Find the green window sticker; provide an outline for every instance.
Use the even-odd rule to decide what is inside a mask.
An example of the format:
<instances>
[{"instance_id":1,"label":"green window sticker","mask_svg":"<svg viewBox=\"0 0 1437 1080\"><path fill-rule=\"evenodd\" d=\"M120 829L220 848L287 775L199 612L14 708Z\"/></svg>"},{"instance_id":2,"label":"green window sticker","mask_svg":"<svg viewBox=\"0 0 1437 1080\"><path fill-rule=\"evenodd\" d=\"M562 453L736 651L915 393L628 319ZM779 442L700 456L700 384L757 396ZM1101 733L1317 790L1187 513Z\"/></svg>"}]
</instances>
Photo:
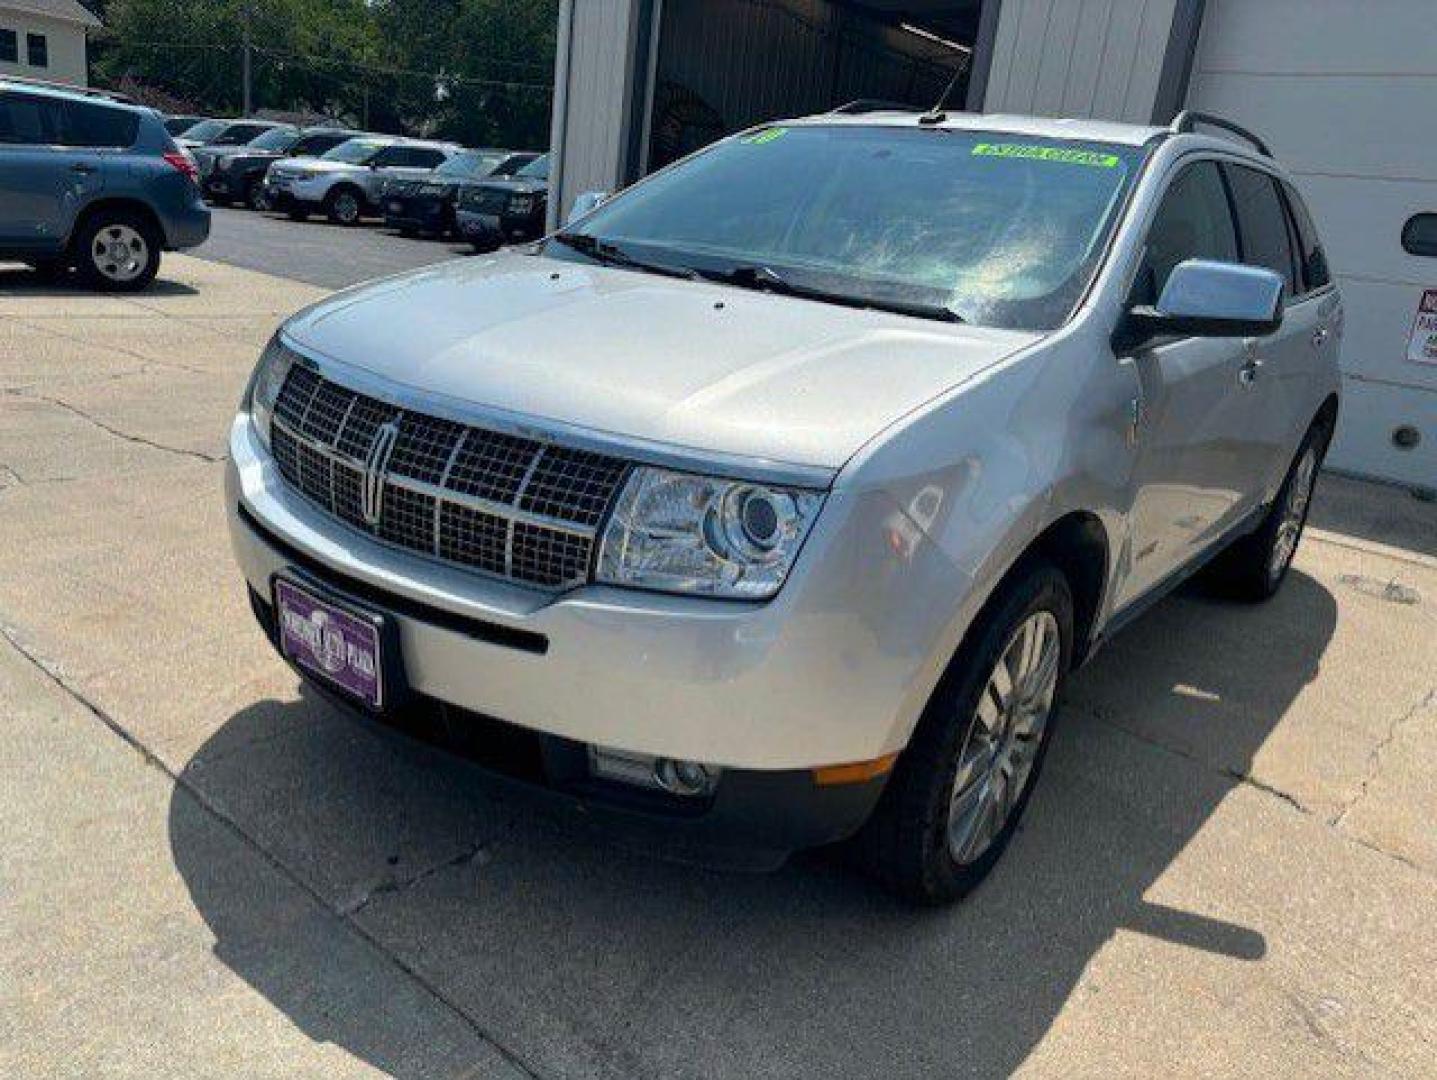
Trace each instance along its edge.
<instances>
[{"instance_id":1,"label":"green window sticker","mask_svg":"<svg viewBox=\"0 0 1437 1080\"><path fill-rule=\"evenodd\" d=\"M747 137L744 141L751 145L764 145L775 141L788 133L788 129L779 127L770 128Z\"/></svg>"},{"instance_id":2,"label":"green window sticker","mask_svg":"<svg viewBox=\"0 0 1437 1080\"><path fill-rule=\"evenodd\" d=\"M998 143L977 143L972 150L973 156L1027 159L1114 169L1120 164L1120 158L1116 155L1086 150L1027 144Z\"/></svg>"}]
</instances>

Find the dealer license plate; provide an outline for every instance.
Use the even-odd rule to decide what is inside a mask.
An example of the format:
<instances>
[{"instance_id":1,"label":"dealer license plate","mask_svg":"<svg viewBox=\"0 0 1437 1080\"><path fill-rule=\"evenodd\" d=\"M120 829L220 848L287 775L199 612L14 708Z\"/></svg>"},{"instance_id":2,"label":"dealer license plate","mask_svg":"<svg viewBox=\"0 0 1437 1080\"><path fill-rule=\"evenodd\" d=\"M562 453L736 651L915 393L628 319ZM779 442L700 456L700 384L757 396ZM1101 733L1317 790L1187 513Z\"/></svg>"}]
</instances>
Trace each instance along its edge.
<instances>
[{"instance_id":1,"label":"dealer license plate","mask_svg":"<svg viewBox=\"0 0 1437 1080\"><path fill-rule=\"evenodd\" d=\"M376 711L384 707L384 692L381 617L355 611L327 600L282 577L276 577L274 584L274 597L281 651L304 670Z\"/></svg>"}]
</instances>

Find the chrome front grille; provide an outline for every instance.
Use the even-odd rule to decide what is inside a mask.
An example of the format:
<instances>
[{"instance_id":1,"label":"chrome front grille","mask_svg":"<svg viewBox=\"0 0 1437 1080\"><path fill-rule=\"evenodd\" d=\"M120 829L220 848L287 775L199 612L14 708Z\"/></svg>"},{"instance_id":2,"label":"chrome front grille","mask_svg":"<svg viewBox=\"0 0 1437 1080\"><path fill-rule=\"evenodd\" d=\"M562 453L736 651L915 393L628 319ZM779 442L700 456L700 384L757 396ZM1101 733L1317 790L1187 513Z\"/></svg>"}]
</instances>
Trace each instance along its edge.
<instances>
[{"instance_id":1,"label":"chrome front grille","mask_svg":"<svg viewBox=\"0 0 1437 1080\"><path fill-rule=\"evenodd\" d=\"M353 391L324 378L306 364L294 365L276 402L271 434L272 452L281 474L292 487L333 516L395 546L512 581L554 590L580 585L587 578L598 527L623 478L627 464L619 458L463 424L411 410Z\"/></svg>"},{"instance_id":2,"label":"chrome front grille","mask_svg":"<svg viewBox=\"0 0 1437 1080\"><path fill-rule=\"evenodd\" d=\"M480 213L501 214L507 206L509 195L508 189L482 188L471 188L464 193L461 204L464 209Z\"/></svg>"}]
</instances>

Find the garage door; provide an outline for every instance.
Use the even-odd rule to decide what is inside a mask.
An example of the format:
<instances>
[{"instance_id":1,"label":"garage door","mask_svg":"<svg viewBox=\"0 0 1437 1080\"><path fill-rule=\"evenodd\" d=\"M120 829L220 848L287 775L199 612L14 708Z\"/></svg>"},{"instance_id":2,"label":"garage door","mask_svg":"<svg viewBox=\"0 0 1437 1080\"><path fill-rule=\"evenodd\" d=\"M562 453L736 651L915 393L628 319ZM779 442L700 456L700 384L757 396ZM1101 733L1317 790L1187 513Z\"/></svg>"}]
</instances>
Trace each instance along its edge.
<instances>
[{"instance_id":1,"label":"garage door","mask_svg":"<svg viewBox=\"0 0 1437 1080\"><path fill-rule=\"evenodd\" d=\"M1209 0L1189 95L1190 107L1233 117L1263 135L1295 177L1317 220L1347 305L1344 414L1331 461L1337 468L1437 489L1437 235L1426 245L1420 233L1437 234L1437 220L1419 217L1437 208L1437 0ZM1417 216L1408 233L1408 251L1403 244L1404 227ZM1418 317L1427 290L1428 318Z\"/></svg>"}]
</instances>

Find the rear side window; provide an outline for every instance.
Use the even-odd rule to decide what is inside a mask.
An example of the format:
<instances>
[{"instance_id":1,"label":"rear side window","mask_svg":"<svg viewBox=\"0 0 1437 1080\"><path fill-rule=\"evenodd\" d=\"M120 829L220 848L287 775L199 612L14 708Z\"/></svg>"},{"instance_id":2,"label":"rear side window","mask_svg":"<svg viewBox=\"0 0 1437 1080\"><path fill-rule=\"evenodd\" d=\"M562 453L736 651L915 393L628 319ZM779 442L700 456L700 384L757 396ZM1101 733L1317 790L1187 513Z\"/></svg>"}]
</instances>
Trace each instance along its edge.
<instances>
[{"instance_id":1,"label":"rear side window","mask_svg":"<svg viewBox=\"0 0 1437 1080\"><path fill-rule=\"evenodd\" d=\"M1298 248L1298 267L1304 291L1309 292L1322 288L1331 283L1331 276L1326 257L1311 216L1297 191L1289 184L1284 184L1284 189L1297 232Z\"/></svg>"},{"instance_id":2,"label":"rear side window","mask_svg":"<svg viewBox=\"0 0 1437 1080\"><path fill-rule=\"evenodd\" d=\"M411 160L407 163L420 168L435 168L447 160L446 155L440 151L425 149L413 149L410 154Z\"/></svg>"},{"instance_id":3,"label":"rear side window","mask_svg":"<svg viewBox=\"0 0 1437 1080\"><path fill-rule=\"evenodd\" d=\"M84 102L66 102L63 145L78 147L103 148L128 148L134 144L138 132L139 118L132 112Z\"/></svg>"},{"instance_id":4,"label":"rear side window","mask_svg":"<svg viewBox=\"0 0 1437 1080\"><path fill-rule=\"evenodd\" d=\"M0 29L0 62L9 63L18 63L18 36L16 31L12 29Z\"/></svg>"},{"instance_id":5,"label":"rear side window","mask_svg":"<svg viewBox=\"0 0 1437 1080\"><path fill-rule=\"evenodd\" d=\"M1215 162L1201 162L1185 168L1170 186L1149 229L1144 259L1134 286L1132 303L1155 305L1172 270L1186 259L1198 258L1229 262L1238 262L1237 238L1223 181Z\"/></svg>"},{"instance_id":6,"label":"rear side window","mask_svg":"<svg viewBox=\"0 0 1437 1080\"><path fill-rule=\"evenodd\" d=\"M313 135L302 138L291 148L290 153L296 156L317 156L348 140L349 136L339 135Z\"/></svg>"},{"instance_id":7,"label":"rear side window","mask_svg":"<svg viewBox=\"0 0 1437 1080\"><path fill-rule=\"evenodd\" d=\"M55 99L10 92L0 92L0 144L21 145L57 145L61 142L62 120L61 102Z\"/></svg>"},{"instance_id":8,"label":"rear side window","mask_svg":"<svg viewBox=\"0 0 1437 1080\"><path fill-rule=\"evenodd\" d=\"M1294 278L1294 262L1287 220L1275 179L1266 174L1245 167L1228 165L1224 167L1229 181L1241 239L1242 261L1250 266L1266 268L1278 273L1284 280L1284 295L1290 297L1298 291Z\"/></svg>"}]
</instances>

